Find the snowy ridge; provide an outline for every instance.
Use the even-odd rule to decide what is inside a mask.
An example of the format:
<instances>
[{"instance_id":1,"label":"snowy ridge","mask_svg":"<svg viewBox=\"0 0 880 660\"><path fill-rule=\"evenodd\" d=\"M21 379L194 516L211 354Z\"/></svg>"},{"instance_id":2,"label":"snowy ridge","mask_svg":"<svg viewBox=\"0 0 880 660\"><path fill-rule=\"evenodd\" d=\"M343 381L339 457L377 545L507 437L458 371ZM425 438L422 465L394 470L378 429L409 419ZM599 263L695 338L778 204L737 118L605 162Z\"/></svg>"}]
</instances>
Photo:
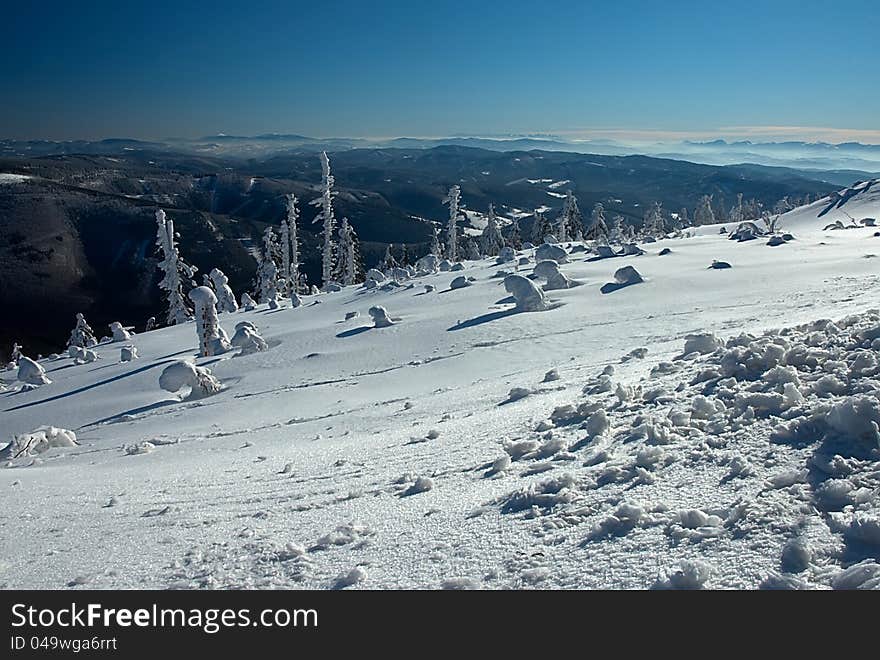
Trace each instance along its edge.
<instances>
[{"instance_id":1,"label":"snowy ridge","mask_svg":"<svg viewBox=\"0 0 880 660\"><path fill-rule=\"evenodd\" d=\"M77 441L7 461L0 474L4 502L0 584L8 587L309 588L713 587L866 588L880 585L880 455L878 451L880 318L875 253L880 240L871 227L825 233L812 224L783 245L731 241L717 233L644 245L646 254L597 259L573 243L560 269L569 288L546 291L547 312L515 312L499 271L533 274L533 250L521 252L529 264L466 262L463 272L430 275L370 290L358 287L303 298L303 306L220 314L219 321L229 334L240 321L251 321L268 344L267 351L199 358L194 324L188 323L93 347L97 360L86 363L65 357L40 361L51 383L24 389L11 372L1 372L0 425L5 440L48 425L73 430ZM181 358L213 371L222 391L199 400L180 400L157 386L163 368ZM386 307L394 324L372 328L368 308ZM631 265L644 280L622 287L613 274ZM140 358L120 363L121 346L134 345ZM453 277L464 275L470 285L450 290ZM709 269L713 259L732 264L726 271Z\"/></svg>"}]
</instances>

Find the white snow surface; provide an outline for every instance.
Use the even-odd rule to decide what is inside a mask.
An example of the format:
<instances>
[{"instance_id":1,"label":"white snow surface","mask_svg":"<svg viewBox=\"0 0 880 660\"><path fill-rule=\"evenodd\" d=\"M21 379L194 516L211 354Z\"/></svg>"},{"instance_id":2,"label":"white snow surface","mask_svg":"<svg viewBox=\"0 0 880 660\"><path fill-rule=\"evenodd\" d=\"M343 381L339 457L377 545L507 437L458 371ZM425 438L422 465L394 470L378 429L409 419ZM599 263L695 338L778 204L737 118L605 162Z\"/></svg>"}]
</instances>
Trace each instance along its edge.
<instances>
[{"instance_id":1,"label":"white snow surface","mask_svg":"<svg viewBox=\"0 0 880 660\"><path fill-rule=\"evenodd\" d=\"M652 243L644 255L589 262L581 251L560 269L582 286L549 292L552 308L538 313L515 313L494 259L464 264L473 285L448 293L448 273L416 277L412 288L350 287L304 299L302 307L219 314L220 325L230 333L240 321L251 321L269 346L265 351L200 358L192 323L131 336L140 359L119 363L119 345L96 345L99 362L78 364L68 357L40 361L52 383L29 390L16 381L16 371L0 372L0 438L4 441L50 424L72 430L79 443L11 461L0 466L0 586L8 588L758 588L863 588L880 586L880 450L876 447L880 379L880 292L875 228L821 231L832 218L814 216L822 201L789 214L782 227L797 239L775 248L760 240L738 243L714 232ZM219 393L184 401L158 387L159 374L177 359L208 367L223 386ZM622 266L635 266L645 282L604 295L598 289ZM373 329L367 311L377 305L392 311L395 324ZM708 332L719 339L688 354L683 353L687 338ZM880 216L878 200L859 202L861 215ZM728 261L732 269L708 270L713 259ZM507 397L517 387L529 396Z\"/></svg>"}]
</instances>

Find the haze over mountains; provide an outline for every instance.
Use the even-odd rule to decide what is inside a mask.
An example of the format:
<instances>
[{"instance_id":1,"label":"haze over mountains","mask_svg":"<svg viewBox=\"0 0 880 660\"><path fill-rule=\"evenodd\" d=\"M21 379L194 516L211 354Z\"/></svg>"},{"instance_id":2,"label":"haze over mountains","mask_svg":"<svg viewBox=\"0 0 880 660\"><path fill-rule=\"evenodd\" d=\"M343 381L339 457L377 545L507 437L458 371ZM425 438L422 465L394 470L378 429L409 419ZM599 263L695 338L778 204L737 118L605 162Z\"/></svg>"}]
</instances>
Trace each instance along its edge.
<instances>
[{"instance_id":1,"label":"haze over mountains","mask_svg":"<svg viewBox=\"0 0 880 660\"><path fill-rule=\"evenodd\" d=\"M538 150L607 155L646 155L715 165L754 164L812 170L854 170L856 175L877 174L880 170L880 144L864 144L854 141L839 143L797 141L701 140L660 140L572 139L550 134L487 136L410 137L380 138L311 137L295 134L270 133L252 136L218 134L195 138L171 138L145 141L125 138L61 141L37 140L0 140L0 155L27 156L73 154L117 154L133 151L177 152L238 158L265 157L293 151L333 151L364 148L392 148L425 149L441 146L463 146L499 151Z\"/></svg>"}]
</instances>

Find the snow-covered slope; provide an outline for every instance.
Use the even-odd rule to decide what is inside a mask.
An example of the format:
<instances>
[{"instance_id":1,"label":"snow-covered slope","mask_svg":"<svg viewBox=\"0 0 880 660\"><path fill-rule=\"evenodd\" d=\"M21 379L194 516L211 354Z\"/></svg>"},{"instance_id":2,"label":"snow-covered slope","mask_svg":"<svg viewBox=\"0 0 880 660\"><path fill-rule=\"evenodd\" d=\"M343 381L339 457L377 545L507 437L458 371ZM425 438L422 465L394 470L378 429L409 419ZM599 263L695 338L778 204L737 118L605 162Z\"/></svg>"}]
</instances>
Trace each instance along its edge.
<instances>
[{"instance_id":1,"label":"snow-covered slope","mask_svg":"<svg viewBox=\"0 0 880 660\"><path fill-rule=\"evenodd\" d=\"M387 291L353 287L305 299L303 307L220 315L230 336L237 321L252 320L269 344L267 352L196 359L224 383L223 392L197 401L180 401L158 387L159 373L175 359L193 360L198 348L193 324L136 335L139 359L120 364L120 343L99 346L99 361L77 365L68 357L42 362L52 383L24 393L11 372L0 372L9 389L0 394L0 430L5 440L47 424L74 430L80 444L13 461L0 471L0 584L9 587L244 587L483 588L848 586L880 583L879 462L876 448L878 319L878 259L880 240L871 228L821 232L825 217L784 223L797 239L772 248L763 239L739 243L715 234L649 244L645 255L588 262L585 252L573 252L560 270L580 286L546 294L558 304L546 312L514 313L498 272L514 265L467 261L464 272L426 276ZM634 266L645 281L604 294L599 289L624 265ZM371 328L367 309L382 304L397 321L391 328ZM450 280L463 273L473 285L449 291ZM713 259L731 263L729 270L708 269Z\"/></svg>"},{"instance_id":2,"label":"snow-covered slope","mask_svg":"<svg viewBox=\"0 0 880 660\"><path fill-rule=\"evenodd\" d=\"M781 216L781 224L786 230L795 231L827 226L839 221L846 226L870 217L880 223L880 178L862 182L816 201L811 204L799 207Z\"/></svg>"}]
</instances>

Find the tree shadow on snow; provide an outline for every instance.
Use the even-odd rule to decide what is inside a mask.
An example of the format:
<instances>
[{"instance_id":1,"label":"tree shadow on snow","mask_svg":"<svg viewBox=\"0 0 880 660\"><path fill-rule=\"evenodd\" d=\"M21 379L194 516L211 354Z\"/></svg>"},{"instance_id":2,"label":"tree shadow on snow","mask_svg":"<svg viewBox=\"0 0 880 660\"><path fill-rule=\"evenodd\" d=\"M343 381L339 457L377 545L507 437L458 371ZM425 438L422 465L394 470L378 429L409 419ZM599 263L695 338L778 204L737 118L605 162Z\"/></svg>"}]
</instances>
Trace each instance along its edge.
<instances>
[{"instance_id":1,"label":"tree shadow on snow","mask_svg":"<svg viewBox=\"0 0 880 660\"><path fill-rule=\"evenodd\" d=\"M345 338L361 334L362 333L374 329L373 326L362 326L355 328L341 332L336 335L337 338Z\"/></svg>"},{"instance_id":2,"label":"tree shadow on snow","mask_svg":"<svg viewBox=\"0 0 880 660\"><path fill-rule=\"evenodd\" d=\"M620 283L614 282L610 282L605 284L599 289L602 294L608 294L627 287L641 283L639 282L628 282Z\"/></svg>"},{"instance_id":3,"label":"tree shadow on snow","mask_svg":"<svg viewBox=\"0 0 880 660\"><path fill-rule=\"evenodd\" d=\"M55 401L88 391L97 387L108 384L139 373L164 365L170 364L174 360L167 360L143 366L134 370L73 390L59 394L55 396L8 408L3 412L9 412Z\"/></svg>"},{"instance_id":4,"label":"tree shadow on snow","mask_svg":"<svg viewBox=\"0 0 880 660\"><path fill-rule=\"evenodd\" d=\"M517 313L517 309L511 309L503 310L486 314L464 321L456 325L447 328L447 331L455 331L476 326L503 318Z\"/></svg>"},{"instance_id":5,"label":"tree shadow on snow","mask_svg":"<svg viewBox=\"0 0 880 660\"><path fill-rule=\"evenodd\" d=\"M135 408L106 417L84 425L79 428L86 428L91 426L95 426L107 423L114 423L127 420L122 418L137 415L170 405L180 403L180 399L174 398Z\"/></svg>"}]
</instances>

